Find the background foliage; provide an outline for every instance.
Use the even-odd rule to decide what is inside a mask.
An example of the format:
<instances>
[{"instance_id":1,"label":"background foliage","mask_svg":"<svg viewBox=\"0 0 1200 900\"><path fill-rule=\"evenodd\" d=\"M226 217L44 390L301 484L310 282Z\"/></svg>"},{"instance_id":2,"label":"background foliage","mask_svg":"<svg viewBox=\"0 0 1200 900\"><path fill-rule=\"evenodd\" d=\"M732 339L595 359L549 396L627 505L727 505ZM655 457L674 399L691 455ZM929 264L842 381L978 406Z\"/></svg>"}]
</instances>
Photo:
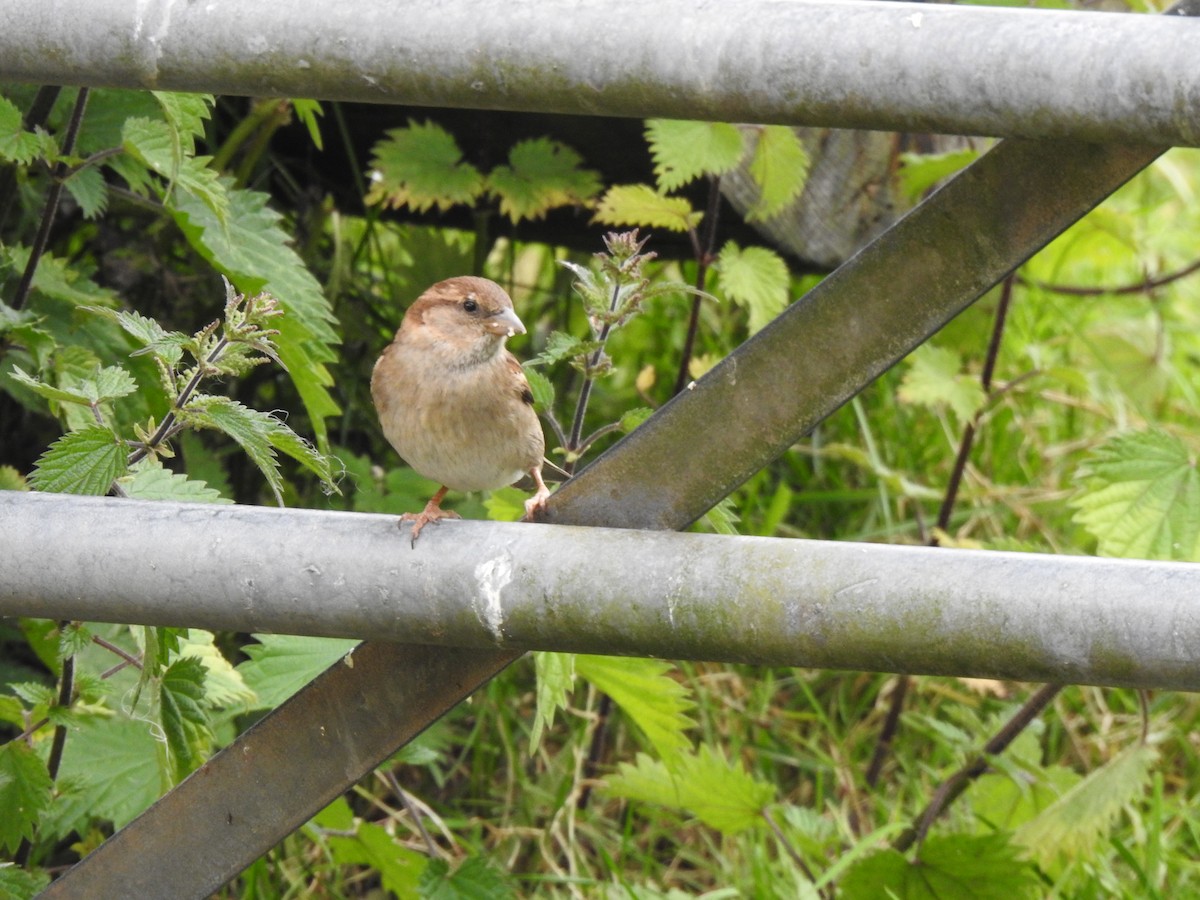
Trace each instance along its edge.
<instances>
[{"instance_id":1,"label":"background foliage","mask_svg":"<svg viewBox=\"0 0 1200 900\"><path fill-rule=\"evenodd\" d=\"M432 121L407 121L376 144L360 211L311 201L267 151L270 131L299 116L316 142L348 138L316 103L284 100L218 108L210 97L112 91L43 93L12 87L0 95L0 486L215 502L264 502L393 513L419 508L434 487L400 465L379 434L368 397L369 369L410 299L438 278L478 271L507 285L531 333L521 352L562 465L597 452L769 321L817 279L793 273L775 249L725 240L713 206L694 207L734 167L747 164L762 197L748 217L768 219L799 196L808 167L806 149L790 130L661 121L645 126L655 177L646 184L605 184L580 150L547 138L523 141L487 170L465 159L453 135ZM536 654L506 672L239 877L226 896L868 897L1179 896L1197 891L1195 700L1191 697L892 676ZM1200 533L1196 477L1197 345L1200 153L1172 151L713 511L698 527L726 532L1196 560ZM28 896L349 649L349 642L28 620L0 623L0 854L0 896ZM693 256L622 265L633 244L603 257L519 240L518 223L573 208L607 228L661 232L687 234ZM919 193L972 156L908 158L897 176ZM394 219L385 213L471 208L480 226L473 233ZM509 488L486 497L454 497L465 516L515 518L522 495ZM506 221L513 237L485 238ZM604 308L616 285L623 304Z\"/></svg>"}]
</instances>

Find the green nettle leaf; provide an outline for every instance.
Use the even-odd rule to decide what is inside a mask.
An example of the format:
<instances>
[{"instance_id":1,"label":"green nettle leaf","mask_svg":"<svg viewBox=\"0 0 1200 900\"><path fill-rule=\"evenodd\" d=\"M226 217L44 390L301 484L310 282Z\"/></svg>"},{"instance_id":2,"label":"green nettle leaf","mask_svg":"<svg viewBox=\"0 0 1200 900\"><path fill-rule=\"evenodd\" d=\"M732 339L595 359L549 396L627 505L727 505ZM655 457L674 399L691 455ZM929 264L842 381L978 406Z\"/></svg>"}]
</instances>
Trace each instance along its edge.
<instances>
[{"instance_id":1,"label":"green nettle leaf","mask_svg":"<svg viewBox=\"0 0 1200 900\"><path fill-rule=\"evenodd\" d=\"M159 740L149 722L116 716L87 719L72 729L66 744L60 776L80 785L76 801L91 817L111 820L118 829L154 802L168 783L160 769Z\"/></svg>"},{"instance_id":2,"label":"green nettle leaf","mask_svg":"<svg viewBox=\"0 0 1200 900\"><path fill-rule=\"evenodd\" d=\"M339 864L347 866L368 866L379 874L383 887L397 897L410 897L427 896L418 892L421 876L429 862L426 856L403 846L380 825L360 822L354 830L354 836L332 835L327 839L329 848L334 858Z\"/></svg>"},{"instance_id":3,"label":"green nettle leaf","mask_svg":"<svg viewBox=\"0 0 1200 900\"><path fill-rule=\"evenodd\" d=\"M233 502L202 481L192 480L185 474L176 473L164 468L158 460L143 459L128 474L117 479L127 495L135 499L227 504Z\"/></svg>"},{"instance_id":4,"label":"green nettle leaf","mask_svg":"<svg viewBox=\"0 0 1200 900\"><path fill-rule=\"evenodd\" d=\"M23 868L8 865L0 867L0 900L31 900L42 892L49 885L50 879L49 874L40 870Z\"/></svg>"},{"instance_id":5,"label":"green nettle leaf","mask_svg":"<svg viewBox=\"0 0 1200 900\"><path fill-rule=\"evenodd\" d=\"M426 900L509 900L518 896L505 874L498 870L483 857L473 855L464 861L451 873L448 862L441 859L431 859L421 877L418 896Z\"/></svg>"},{"instance_id":6,"label":"green nettle leaf","mask_svg":"<svg viewBox=\"0 0 1200 900\"><path fill-rule=\"evenodd\" d=\"M275 325L279 332L275 340L278 355L303 400L319 444L326 443L325 418L341 412L328 390L333 378L325 366L337 358L332 346L341 341L334 329L336 320L319 284L290 245L288 235L277 225L282 217L267 205L268 194L229 188L230 222L223 226L208 207L186 194L177 197L173 211L177 223L193 247L247 297L265 290L278 300L286 312Z\"/></svg>"},{"instance_id":7,"label":"green nettle leaf","mask_svg":"<svg viewBox=\"0 0 1200 900\"><path fill-rule=\"evenodd\" d=\"M38 491L95 495L105 495L115 479L125 472L127 448L108 427L96 426L67 434L56 442L38 459L30 481Z\"/></svg>"},{"instance_id":8,"label":"green nettle leaf","mask_svg":"<svg viewBox=\"0 0 1200 900\"><path fill-rule=\"evenodd\" d=\"M673 231L685 232L696 227L703 217L702 213L694 211L688 201L681 197L668 197L643 184L612 185L601 200L594 221L605 225L662 228Z\"/></svg>"},{"instance_id":9,"label":"green nettle leaf","mask_svg":"<svg viewBox=\"0 0 1200 900\"><path fill-rule=\"evenodd\" d=\"M576 673L609 696L641 729L660 756L665 759L690 748L691 744L686 732L695 725L686 712L695 706L686 688L668 674L674 669L671 665L659 660L585 655L578 655L575 664Z\"/></svg>"},{"instance_id":10,"label":"green nettle leaf","mask_svg":"<svg viewBox=\"0 0 1200 900\"><path fill-rule=\"evenodd\" d=\"M255 694L246 684L241 674L232 665L215 645L214 636L211 632L193 628L187 630L186 636L179 641L179 656L186 658L196 658L205 668L204 691L205 704L209 707L228 707L236 705L253 708L257 701Z\"/></svg>"},{"instance_id":11,"label":"green nettle leaf","mask_svg":"<svg viewBox=\"0 0 1200 900\"><path fill-rule=\"evenodd\" d=\"M292 109L297 117L305 126L314 145L318 151L323 151L323 141L318 118L323 115L323 109L319 102L314 99L291 99Z\"/></svg>"},{"instance_id":12,"label":"green nettle leaf","mask_svg":"<svg viewBox=\"0 0 1200 900\"><path fill-rule=\"evenodd\" d=\"M247 645L244 649L249 659L236 667L247 687L254 692L258 699L256 708L273 708L288 698L322 672L341 660L347 660L346 664L352 664L352 651L361 642L354 640L285 635L254 634L258 643Z\"/></svg>"},{"instance_id":13,"label":"green nettle leaf","mask_svg":"<svg viewBox=\"0 0 1200 900\"><path fill-rule=\"evenodd\" d=\"M530 386L530 390L534 398L535 407L540 413L553 409L555 398L555 390L551 381L544 375L526 363L523 369Z\"/></svg>"},{"instance_id":14,"label":"green nettle leaf","mask_svg":"<svg viewBox=\"0 0 1200 900\"><path fill-rule=\"evenodd\" d=\"M123 129L123 145L132 156L168 181L163 203L171 203L176 187L205 205L223 226L230 222L231 212L228 192L225 182L216 171L208 166L211 157L185 155L179 133L164 121L142 118L130 118Z\"/></svg>"},{"instance_id":15,"label":"green nettle leaf","mask_svg":"<svg viewBox=\"0 0 1200 900\"><path fill-rule=\"evenodd\" d=\"M1076 521L1097 538L1100 554L1119 557L1192 561L1200 561L1200 482L1195 454L1177 438L1158 429L1120 434L1095 449L1080 471L1081 493L1071 500Z\"/></svg>"},{"instance_id":16,"label":"green nettle leaf","mask_svg":"<svg viewBox=\"0 0 1200 900\"><path fill-rule=\"evenodd\" d=\"M1080 774L1063 766L1051 766L1033 773L1018 772L1015 776L995 773L982 775L968 790L967 797L971 810L992 829L1011 831L1044 811L1081 780Z\"/></svg>"},{"instance_id":17,"label":"green nettle leaf","mask_svg":"<svg viewBox=\"0 0 1200 900\"><path fill-rule=\"evenodd\" d=\"M731 763L718 750L703 744L697 754L674 754L667 762L661 762L639 753L635 764L621 763L619 774L605 780L605 790L611 794L633 800L687 810L705 824L729 835L754 827L762 822L762 811L774 796L773 785L758 780L746 772L740 762Z\"/></svg>"},{"instance_id":18,"label":"green nettle leaf","mask_svg":"<svg viewBox=\"0 0 1200 900\"><path fill-rule=\"evenodd\" d=\"M548 336L545 347L534 359L529 361L528 365L554 364L564 359L588 352L586 348L592 345L564 332L554 331Z\"/></svg>"},{"instance_id":19,"label":"green nettle leaf","mask_svg":"<svg viewBox=\"0 0 1200 900\"><path fill-rule=\"evenodd\" d=\"M529 742L529 752L531 756L537 751L543 730L552 726L557 711L567 707L575 676L575 655L568 653L540 652L534 654L536 677L536 709Z\"/></svg>"},{"instance_id":20,"label":"green nettle leaf","mask_svg":"<svg viewBox=\"0 0 1200 900\"><path fill-rule=\"evenodd\" d=\"M369 205L378 203L393 208L407 207L416 212L424 212L436 206L440 210L447 210L457 204L470 204L484 191L485 179L478 169L463 160L461 152L453 136L440 126L430 121L422 123L410 119L407 127L388 131L385 139L376 144L372 161L372 185L365 200Z\"/></svg>"},{"instance_id":21,"label":"green nettle leaf","mask_svg":"<svg viewBox=\"0 0 1200 900\"><path fill-rule=\"evenodd\" d=\"M25 131L23 127L23 117L21 111L8 99L0 96L0 159L21 165L27 165L40 156L54 156L53 144L47 141L46 135Z\"/></svg>"},{"instance_id":22,"label":"green nettle leaf","mask_svg":"<svg viewBox=\"0 0 1200 900\"><path fill-rule=\"evenodd\" d=\"M790 292L790 275L785 261L775 252L763 247L748 247L743 250L732 240L722 247L716 265L720 289L737 304L749 309L749 332L755 333L767 324L787 306Z\"/></svg>"},{"instance_id":23,"label":"green nettle leaf","mask_svg":"<svg viewBox=\"0 0 1200 900\"><path fill-rule=\"evenodd\" d=\"M905 403L921 405L937 410L949 406L961 422L971 422L987 400L979 379L962 372L962 359L955 351L926 344L917 349L908 359L908 367L898 390L899 399Z\"/></svg>"},{"instance_id":24,"label":"green nettle leaf","mask_svg":"<svg viewBox=\"0 0 1200 900\"><path fill-rule=\"evenodd\" d=\"M280 450L312 471L329 484L333 482L331 462L280 420L271 414L253 409L226 397L196 394L178 414L180 420L195 427L215 428L233 438L242 448L262 473L281 505L283 481L279 469L275 451Z\"/></svg>"},{"instance_id":25,"label":"green nettle leaf","mask_svg":"<svg viewBox=\"0 0 1200 900\"><path fill-rule=\"evenodd\" d=\"M681 120L651 119L646 123L646 136L654 162L654 168L659 187L665 192L674 190L703 175L720 175L734 168L741 160L744 150L743 137L737 127L731 124Z\"/></svg>"},{"instance_id":26,"label":"green nettle leaf","mask_svg":"<svg viewBox=\"0 0 1200 900\"><path fill-rule=\"evenodd\" d=\"M206 668L197 657L183 657L171 664L163 674L159 694L161 723L166 739L175 779L180 779L198 767L212 748L213 740L209 717L204 705Z\"/></svg>"},{"instance_id":27,"label":"green nettle leaf","mask_svg":"<svg viewBox=\"0 0 1200 900\"><path fill-rule=\"evenodd\" d=\"M1139 743L1125 750L1078 782L1036 817L1017 828L1013 835L1013 842L1024 848L1027 854L1045 867L1061 856L1071 859L1090 859L1104 841L1124 806L1135 801L1146 789L1151 767L1159 755L1153 746Z\"/></svg>"},{"instance_id":28,"label":"green nettle leaf","mask_svg":"<svg viewBox=\"0 0 1200 900\"><path fill-rule=\"evenodd\" d=\"M106 182L100 169L93 167L86 167L76 171L64 180L63 184L80 208L85 219L96 219L106 211L109 196Z\"/></svg>"},{"instance_id":29,"label":"green nettle leaf","mask_svg":"<svg viewBox=\"0 0 1200 900\"><path fill-rule=\"evenodd\" d=\"M165 117L173 132L182 154L194 154L194 141L196 137L204 136L205 123L210 117L211 108L215 101L211 94L181 93L153 91L152 95L161 108Z\"/></svg>"},{"instance_id":30,"label":"green nettle leaf","mask_svg":"<svg viewBox=\"0 0 1200 900\"><path fill-rule=\"evenodd\" d=\"M838 897L844 900L872 900L889 896L915 900L1018 900L1042 896L1041 885L1032 867L1017 859L1017 852L1004 834L974 836L958 835L930 837L922 844L918 858L911 861L897 851L888 849L861 858L848 868L839 885Z\"/></svg>"},{"instance_id":31,"label":"green nettle leaf","mask_svg":"<svg viewBox=\"0 0 1200 900\"><path fill-rule=\"evenodd\" d=\"M24 839L31 839L41 815L50 807L52 782L45 762L32 747L22 741L12 740L0 746L0 811L0 848L14 853Z\"/></svg>"},{"instance_id":32,"label":"green nettle leaf","mask_svg":"<svg viewBox=\"0 0 1200 900\"><path fill-rule=\"evenodd\" d=\"M766 126L761 130L749 167L749 173L760 189L759 197L747 212L747 220L752 221L767 220L777 215L798 198L806 182L811 162L803 143L792 128L785 126Z\"/></svg>"},{"instance_id":33,"label":"green nettle leaf","mask_svg":"<svg viewBox=\"0 0 1200 900\"><path fill-rule=\"evenodd\" d=\"M515 223L525 219L541 219L551 210L559 207L583 205L601 190L601 180L596 172L581 167L582 157L568 145L543 137L519 142L510 151L509 164L496 167L487 178L489 192L500 200L500 211Z\"/></svg>"},{"instance_id":34,"label":"green nettle leaf","mask_svg":"<svg viewBox=\"0 0 1200 900\"><path fill-rule=\"evenodd\" d=\"M901 154L902 165L899 169L898 176L901 189L910 200L916 201L941 180L952 175L973 162L979 157L979 151L974 149L964 149L936 154L923 154L909 153Z\"/></svg>"}]
</instances>

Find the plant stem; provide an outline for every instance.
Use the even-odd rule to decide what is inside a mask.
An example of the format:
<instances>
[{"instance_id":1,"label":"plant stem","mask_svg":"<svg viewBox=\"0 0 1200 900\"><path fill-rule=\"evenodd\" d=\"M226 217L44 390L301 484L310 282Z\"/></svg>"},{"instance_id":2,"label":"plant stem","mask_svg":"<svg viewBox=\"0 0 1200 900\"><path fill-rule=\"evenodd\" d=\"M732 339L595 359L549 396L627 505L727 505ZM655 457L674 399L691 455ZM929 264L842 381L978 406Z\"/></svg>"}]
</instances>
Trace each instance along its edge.
<instances>
[{"instance_id":1,"label":"plant stem","mask_svg":"<svg viewBox=\"0 0 1200 900\"><path fill-rule=\"evenodd\" d=\"M580 451L585 414L596 377L589 374L585 376L576 408L569 437L564 449L572 456ZM602 327L598 338L599 346L593 353L589 361L589 369L598 366L603 357L603 348L613 325L607 321ZM615 312L619 301L620 291L620 283L614 285L610 305L610 312ZM575 461L569 458L564 468L569 472L573 472Z\"/></svg>"},{"instance_id":2,"label":"plant stem","mask_svg":"<svg viewBox=\"0 0 1200 900\"><path fill-rule=\"evenodd\" d=\"M1200 259L1170 274L1154 278L1144 278L1141 282L1117 287L1099 287L1095 288L1064 285L1057 285L1034 281L1024 278L1019 279L1022 285L1032 287L1052 293L1070 296L1084 297L1110 295L1128 295L1149 292L1196 273L1200 271Z\"/></svg>"},{"instance_id":3,"label":"plant stem","mask_svg":"<svg viewBox=\"0 0 1200 900\"><path fill-rule=\"evenodd\" d=\"M47 762L47 768L51 782L55 781L61 765L67 733L66 725L59 723L55 728L50 751ZM74 691L74 679L75 659L74 654L64 657L57 706L64 709L69 708L73 699ZM32 842L26 837L21 842L14 857L14 863L19 867L27 866L32 850ZM60 623L61 628L67 623Z\"/></svg>"},{"instance_id":4,"label":"plant stem","mask_svg":"<svg viewBox=\"0 0 1200 900\"><path fill-rule=\"evenodd\" d=\"M59 161L55 166L38 230L24 271L11 305L18 310L23 309L28 298L36 269L41 257L45 252L51 230L56 216L69 167L65 161ZM90 90L83 86L79 91L60 151L63 156L69 156L73 151L86 108Z\"/></svg>"},{"instance_id":5,"label":"plant stem","mask_svg":"<svg viewBox=\"0 0 1200 900\"><path fill-rule=\"evenodd\" d=\"M697 265L695 288L701 292L704 288L708 271L714 251L717 231L717 223L720 207L719 176L710 176L708 203L704 223L704 236L702 240L693 235L693 244ZM694 349L698 328L702 297L698 294L693 297L687 334L681 356L680 366L672 394L677 394L684 390L689 380L690 362Z\"/></svg>"},{"instance_id":6,"label":"plant stem","mask_svg":"<svg viewBox=\"0 0 1200 900\"><path fill-rule=\"evenodd\" d=\"M989 766L989 757L1002 753L1045 708L1064 687L1060 685L1048 684L1041 687L1031 696L1009 722L986 744L978 757L957 771L938 788L930 802L917 818L915 824L900 835L892 844L894 850L904 852L914 844L923 841L934 820L956 799L963 793L972 781L986 772Z\"/></svg>"},{"instance_id":7,"label":"plant stem","mask_svg":"<svg viewBox=\"0 0 1200 900\"><path fill-rule=\"evenodd\" d=\"M153 450L179 431L176 427L177 412L186 404L203 379L206 366L215 363L229 344L229 340L223 336L215 346L203 363L198 362L194 373L177 398L171 409L148 442L131 453L127 461L127 466L131 466L142 460Z\"/></svg>"}]
</instances>

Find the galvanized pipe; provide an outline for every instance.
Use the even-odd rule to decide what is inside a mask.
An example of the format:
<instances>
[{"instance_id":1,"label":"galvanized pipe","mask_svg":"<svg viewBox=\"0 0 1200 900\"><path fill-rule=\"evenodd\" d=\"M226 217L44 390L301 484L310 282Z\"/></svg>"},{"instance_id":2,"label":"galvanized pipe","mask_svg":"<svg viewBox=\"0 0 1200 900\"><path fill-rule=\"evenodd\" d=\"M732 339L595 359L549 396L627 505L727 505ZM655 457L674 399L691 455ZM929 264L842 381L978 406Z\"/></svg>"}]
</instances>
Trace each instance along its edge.
<instances>
[{"instance_id":1,"label":"galvanized pipe","mask_svg":"<svg viewBox=\"0 0 1200 900\"><path fill-rule=\"evenodd\" d=\"M285 632L508 652L537 649L765 664L1200 690L1200 565L615 529L450 521L426 530L414 550L389 516L232 506L211 506L0 492L0 615L198 626L218 630Z\"/></svg>"},{"instance_id":2,"label":"galvanized pipe","mask_svg":"<svg viewBox=\"0 0 1200 900\"><path fill-rule=\"evenodd\" d=\"M367 0L348 3L294 0L283 9L269 0L0 0L0 81L108 86L488 109L786 123L837 127L1200 145L1200 22L1168 16L839 0L658 0L649 6L639 0L445 0L437 3Z\"/></svg>"}]
</instances>

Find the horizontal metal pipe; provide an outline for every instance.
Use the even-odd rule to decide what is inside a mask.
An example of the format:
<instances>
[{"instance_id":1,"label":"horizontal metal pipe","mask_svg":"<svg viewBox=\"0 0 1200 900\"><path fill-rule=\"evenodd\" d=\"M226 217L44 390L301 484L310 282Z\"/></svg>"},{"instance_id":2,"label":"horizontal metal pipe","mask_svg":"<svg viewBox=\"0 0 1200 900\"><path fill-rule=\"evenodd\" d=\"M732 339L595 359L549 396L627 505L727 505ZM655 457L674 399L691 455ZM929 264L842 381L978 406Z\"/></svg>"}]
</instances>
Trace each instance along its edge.
<instances>
[{"instance_id":1,"label":"horizontal metal pipe","mask_svg":"<svg viewBox=\"0 0 1200 900\"><path fill-rule=\"evenodd\" d=\"M445 0L437 3L367 0L345 3L291 0L285 9L267 0L0 0L0 80L260 95L298 96L400 104L628 116L652 116L899 130L1200 145L1200 23L1183 17L1200 3L1186 0L1166 16L839 0L658 0L649 7L641 0Z\"/></svg>"},{"instance_id":2,"label":"horizontal metal pipe","mask_svg":"<svg viewBox=\"0 0 1200 900\"><path fill-rule=\"evenodd\" d=\"M505 651L538 649L768 664L1198 690L1200 681L1200 565L1010 553L522 524L446 522L426 530L414 550L388 516L231 506L207 506L0 492L0 614L349 637Z\"/></svg>"}]
</instances>

